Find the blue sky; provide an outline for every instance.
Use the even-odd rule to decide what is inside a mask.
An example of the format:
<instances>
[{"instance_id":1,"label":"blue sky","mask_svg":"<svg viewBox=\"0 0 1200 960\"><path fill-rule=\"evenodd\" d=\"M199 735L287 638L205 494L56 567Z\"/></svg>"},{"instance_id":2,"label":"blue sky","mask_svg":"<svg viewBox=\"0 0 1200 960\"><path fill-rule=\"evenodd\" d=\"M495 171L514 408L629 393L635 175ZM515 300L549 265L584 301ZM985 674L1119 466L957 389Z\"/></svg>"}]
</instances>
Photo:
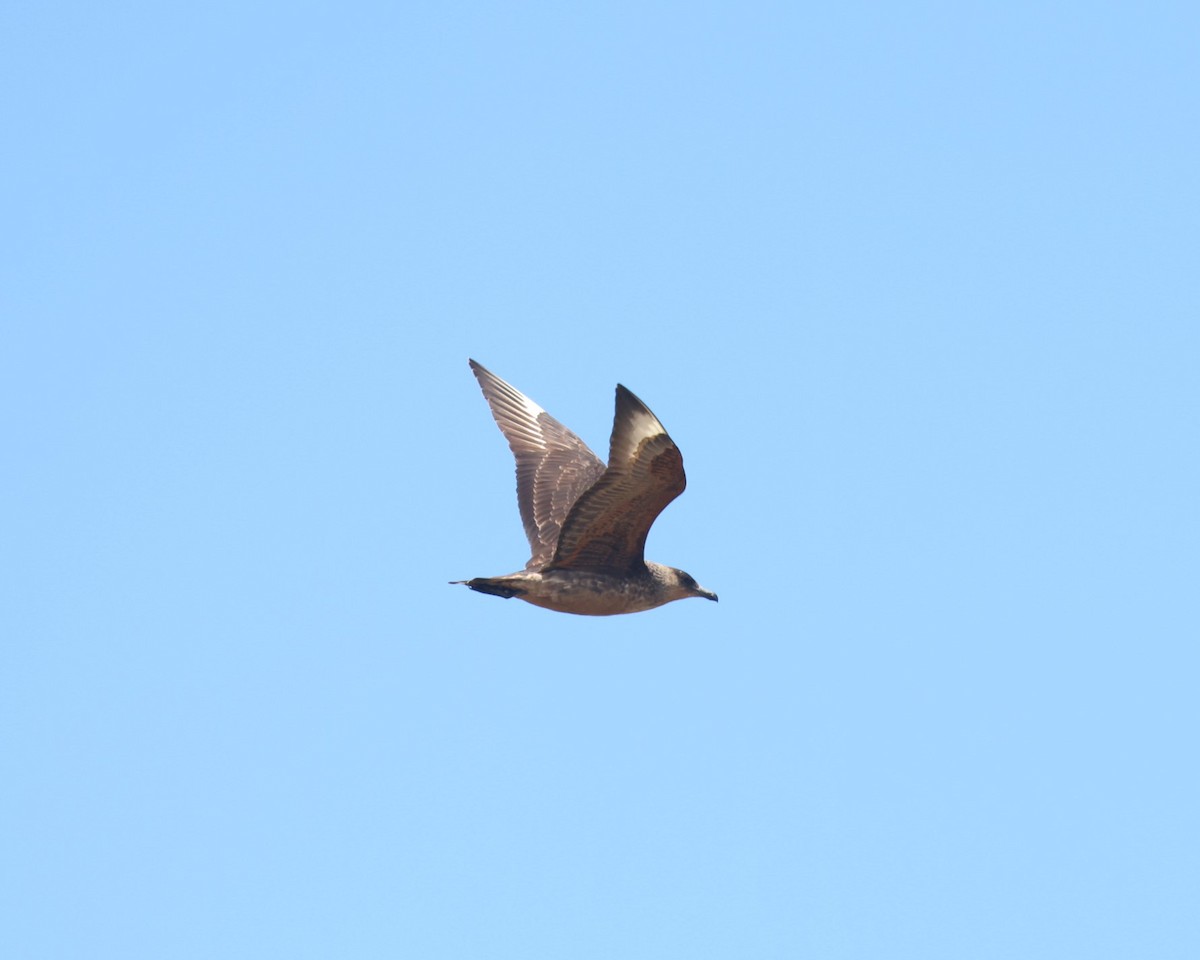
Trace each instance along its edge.
<instances>
[{"instance_id":1,"label":"blue sky","mask_svg":"<svg viewBox=\"0 0 1200 960\"><path fill-rule=\"evenodd\" d=\"M818 958L1193 958L1199 950L1196 707L1200 148L1197 8L1190 4L45 4L0 11L3 89L0 405L7 454L0 531L0 952L9 957ZM509 455L465 362L471 355L516 385L605 453L617 381L649 403L684 452L690 487L655 524L647 556L689 570L721 603L682 602L629 618L579 619L474 594L445 581L518 570L526 560Z\"/></svg>"}]
</instances>

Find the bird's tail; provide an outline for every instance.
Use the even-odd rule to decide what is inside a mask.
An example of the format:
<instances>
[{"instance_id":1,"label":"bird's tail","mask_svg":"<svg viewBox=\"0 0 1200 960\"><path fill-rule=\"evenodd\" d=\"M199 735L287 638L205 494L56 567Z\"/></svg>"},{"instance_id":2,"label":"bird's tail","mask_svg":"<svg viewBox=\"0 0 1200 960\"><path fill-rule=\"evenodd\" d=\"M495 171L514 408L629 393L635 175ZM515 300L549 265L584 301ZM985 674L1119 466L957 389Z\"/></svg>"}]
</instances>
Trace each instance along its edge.
<instances>
[{"instance_id":1,"label":"bird's tail","mask_svg":"<svg viewBox=\"0 0 1200 960\"><path fill-rule=\"evenodd\" d=\"M468 586L471 590L507 599L519 596L527 591L516 587L499 578L475 578L467 581L451 581L452 584L460 584Z\"/></svg>"}]
</instances>

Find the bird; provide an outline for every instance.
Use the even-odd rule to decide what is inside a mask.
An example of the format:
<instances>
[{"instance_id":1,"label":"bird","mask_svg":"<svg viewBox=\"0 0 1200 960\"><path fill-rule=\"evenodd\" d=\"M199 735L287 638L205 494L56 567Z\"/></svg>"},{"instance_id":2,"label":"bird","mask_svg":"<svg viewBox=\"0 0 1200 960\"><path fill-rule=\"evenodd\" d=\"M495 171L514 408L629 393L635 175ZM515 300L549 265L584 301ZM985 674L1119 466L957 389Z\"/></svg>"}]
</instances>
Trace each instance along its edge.
<instances>
[{"instance_id":1,"label":"bird","mask_svg":"<svg viewBox=\"0 0 1200 960\"><path fill-rule=\"evenodd\" d=\"M525 395L472 359L468 361L493 415L516 460L518 507L532 553L522 572L452 582L478 592L507 599L515 597L539 607L570 614L604 616L646 611L673 601L693 597L717 601L718 595L700 586L688 572L644 559L644 546L652 524L665 507L685 490L686 480L681 453L654 413L630 391L618 383L608 465L601 461L580 438Z\"/></svg>"}]
</instances>

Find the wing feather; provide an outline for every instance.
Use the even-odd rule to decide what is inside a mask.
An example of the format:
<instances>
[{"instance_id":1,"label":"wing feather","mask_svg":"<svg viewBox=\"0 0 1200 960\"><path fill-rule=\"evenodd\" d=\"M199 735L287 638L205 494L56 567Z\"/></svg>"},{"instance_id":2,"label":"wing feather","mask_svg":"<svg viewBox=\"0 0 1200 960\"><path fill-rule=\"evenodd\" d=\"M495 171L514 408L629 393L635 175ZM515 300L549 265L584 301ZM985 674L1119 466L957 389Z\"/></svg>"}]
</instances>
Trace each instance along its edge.
<instances>
[{"instance_id":1,"label":"wing feather","mask_svg":"<svg viewBox=\"0 0 1200 960\"><path fill-rule=\"evenodd\" d=\"M681 453L653 413L634 394L618 384L608 467L602 476L579 496L564 521L550 568L565 569L600 569L631 574L644 566L644 546L650 527L665 507L685 490L686 480Z\"/></svg>"},{"instance_id":2,"label":"wing feather","mask_svg":"<svg viewBox=\"0 0 1200 960\"><path fill-rule=\"evenodd\" d=\"M605 466L581 439L526 396L471 359L470 364L494 417L516 460L517 494L520 513L532 553L525 569L535 570L544 567L554 554L563 524L576 500L605 472Z\"/></svg>"}]
</instances>

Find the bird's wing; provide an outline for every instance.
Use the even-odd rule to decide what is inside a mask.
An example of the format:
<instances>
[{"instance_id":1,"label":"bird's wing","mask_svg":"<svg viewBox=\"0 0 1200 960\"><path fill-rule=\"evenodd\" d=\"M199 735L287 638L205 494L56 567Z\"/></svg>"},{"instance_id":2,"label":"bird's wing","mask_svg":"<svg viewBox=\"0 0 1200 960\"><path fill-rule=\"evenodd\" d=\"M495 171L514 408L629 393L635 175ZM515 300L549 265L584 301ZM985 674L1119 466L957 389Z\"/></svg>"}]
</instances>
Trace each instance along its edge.
<instances>
[{"instance_id":1,"label":"bird's wing","mask_svg":"<svg viewBox=\"0 0 1200 960\"><path fill-rule=\"evenodd\" d=\"M605 466L581 439L523 394L472 359L470 364L499 428L507 440L516 460L517 492L520 514L531 549L531 557L525 568L532 570L542 568L553 556L563 524L573 504L605 472Z\"/></svg>"},{"instance_id":2,"label":"bird's wing","mask_svg":"<svg viewBox=\"0 0 1200 960\"><path fill-rule=\"evenodd\" d=\"M631 392L618 384L609 462L606 472L575 502L563 525L550 568L573 569L598 569L621 573L635 573L644 563L644 546L650 527L663 509L685 489L686 482L681 453L653 413Z\"/></svg>"}]
</instances>

